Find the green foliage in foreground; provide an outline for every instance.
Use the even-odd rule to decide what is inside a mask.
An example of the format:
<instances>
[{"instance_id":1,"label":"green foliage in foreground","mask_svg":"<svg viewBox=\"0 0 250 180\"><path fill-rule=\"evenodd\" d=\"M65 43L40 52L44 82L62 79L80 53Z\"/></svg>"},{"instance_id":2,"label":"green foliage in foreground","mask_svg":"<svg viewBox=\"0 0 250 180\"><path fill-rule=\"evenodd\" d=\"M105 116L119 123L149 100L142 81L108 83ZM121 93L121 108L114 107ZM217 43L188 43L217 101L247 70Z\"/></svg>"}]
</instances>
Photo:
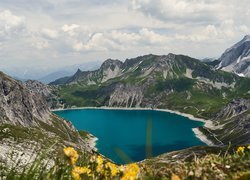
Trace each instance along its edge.
<instances>
[{"instance_id":1,"label":"green foliage in foreground","mask_svg":"<svg viewBox=\"0 0 250 180\"><path fill-rule=\"evenodd\" d=\"M197 156L193 153L194 158L178 159L174 161L162 158L161 156L144 161L138 164L140 168L138 179L244 179L250 179L250 146L243 146L241 147L233 148L233 153L219 153L215 154L213 153L202 156ZM48 161L48 152L43 152L38 155L33 163L21 170L18 170L18 162L14 167L10 168L4 167L4 164L0 164L0 179L12 180L13 179L27 180L34 179L72 179L72 166L66 157L59 159L54 159L53 163ZM87 153L81 153L76 166L90 167L90 162L91 156ZM86 174L81 174L82 179L94 179ZM103 177L95 176L95 179L102 179Z\"/></svg>"},{"instance_id":2,"label":"green foliage in foreground","mask_svg":"<svg viewBox=\"0 0 250 180\"><path fill-rule=\"evenodd\" d=\"M175 161L165 161L164 158L159 157L150 159L143 162L142 164L144 168L144 176L150 179L170 179L174 177L179 177L179 179L239 179L246 180L250 178L250 146L244 146L233 149L233 153L229 154L228 152L216 154L212 153L213 154L207 154L202 157L197 157L195 153L191 154L183 159L179 159ZM189 157L191 156L195 156L190 161Z\"/></svg>"}]
</instances>

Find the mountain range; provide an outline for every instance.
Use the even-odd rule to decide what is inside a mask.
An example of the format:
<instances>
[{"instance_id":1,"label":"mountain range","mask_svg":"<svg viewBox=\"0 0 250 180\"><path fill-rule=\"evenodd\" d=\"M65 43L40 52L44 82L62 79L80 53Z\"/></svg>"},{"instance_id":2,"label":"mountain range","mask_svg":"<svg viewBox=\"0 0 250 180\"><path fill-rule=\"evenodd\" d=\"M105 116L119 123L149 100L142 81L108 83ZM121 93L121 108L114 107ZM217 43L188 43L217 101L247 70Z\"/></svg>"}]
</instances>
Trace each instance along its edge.
<instances>
[{"instance_id":1,"label":"mountain range","mask_svg":"<svg viewBox=\"0 0 250 180\"><path fill-rule=\"evenodd\" d=\"M67 107L76 106L93 106L140 107L167 108L180 111L204 118L209 118L224 105L235 98L243 96L249 97L249 87L250 79L241 77L234 74L219 70L215 70L210 66L196 59L187 56L171 54L160 56L150 54L131 59L128 59L124 62L109 59L103 63L99 70L91 71L84 71L78 70L73 76L59 79L51 83L51 85L59 85L58 94Z\"/></svg>"}]
</instances>

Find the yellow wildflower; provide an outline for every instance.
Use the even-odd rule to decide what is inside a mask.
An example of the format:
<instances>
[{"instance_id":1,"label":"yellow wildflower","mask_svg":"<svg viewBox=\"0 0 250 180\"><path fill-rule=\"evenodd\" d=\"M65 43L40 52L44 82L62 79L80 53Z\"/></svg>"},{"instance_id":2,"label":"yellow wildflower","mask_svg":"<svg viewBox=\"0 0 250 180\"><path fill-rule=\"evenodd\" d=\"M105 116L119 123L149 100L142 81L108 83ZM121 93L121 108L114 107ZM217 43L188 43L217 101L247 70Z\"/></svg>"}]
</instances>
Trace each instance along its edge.
<instances>
[{"instance_id":1,"label":"yellow wildflower","mask_svg":"<svg viewBox=\"0 0 250 180\"><path fill-rule=\"evenodd\" d=\"M72 172L72 176L74 180L81 180L81 178L79 174L74 172Z\"/></svg>"},{"instance_id":2,"label":"yellow wildflower","mask_svg":"<svg viewBox=\"0 0 250 180\"><path fill-rule=\"evenodd\" d=\"M104 169L102 164L98 164L96 170L97 172L103 174L104 173Z\"/></svg>"},{"instance_id":3,"label":"yellow wildflower","mask_svg":"<svg viewBox=\"0 0 250 180\"><path fill-rule=\"evenodd\" d=\"M71 163L73 166L76 162L79 156L77 152L74 148L70 147L67 147L63 149L65 155L70 158L71 162Z\"/></svg>"},{"instance_id":4,"label":"yellow wildflower","mask_svg":"<svg viewBox=\"0 0 250 180\"><path fill-rule=\"evenodd\" d=\"M138 165L134 163L133 163L131 164L130 164L124 167L124 174L122 178L120 179L125 180L135 180L137 177L140 171L140 169Z\"/></svg>"},{"instance_id":5,"label":"yellow wildflower","mask_svg":"<svg viewBox=\"0 0 250 180\"><path fill-rule=\"evenodd\" d=\"M181 180L179 176L175 174L172 174L171 179L172 180Z\"/></svg>"},{"instance_id":6,"label":"yellow wildflower","mask_svg":"<svg viewBox=\"0 0 250 180\"><path fill-rule=\"evenodd\" d=\"M72 157L78 155L77 151L73 148L71 147L67 147L63 149L64 153L67 157Z\"/></svg>"},{"instance_id":7,"label":"yellow wildflower","mask_svg":"<svg viewBox=\"0 0 250 180\"><path fill-rule=\"evenodd\" d=\"M250 150L250 145L248 145L247 148L248 149Z\"/></svg>"},{"instance_id":8,"label":"yellow wildflower","mask_svg":"<svg viewBox=\"0 0 250 180\"><path fill-rule=\"evenodd\" d=\"M77 161L78 157L79 156L75 157L71 157L70 160L72 165L75 165Z\"/></svg>"},{"instance_id":9,"label":"yellow wildflower","mask_svg":"<svg viewBox=\"0 0 250 180\"><path fill-rule=\"evenodd\" d=\"M103 158L101 156L97 156L96 160L97 166L97 170L96 168L97 172L101 173L105 173L102 171L104 171L103 166Z\"/></svg>"},{"instance_id":10,"label":"yellow wildflower","mask_svg":"<svg viewBox=\"0 0 250 180\"><path fill-rule=\"evenodd\" d=\"M96 160L96 161L98 165L102 165L103 163L103 158L100 156L98 156Z\"/></svg>"},{"instance_id":11,"label":"yellow wildflower","mask_svg":"<svg viewBox=\"0 0 250 180\"><path fill-rule=\"evenodd\" d=\"M81 174L85 174L89 176L91 175L91 170L89 168L85 167L81 167L75 166L72 171L72 175L74 173L75 174L79 174L80 175Z\"/></svg>"},{"instance_id":12,"label":"yellow wildflower","mask_svg":"<svg viewBox=\"0 0 250 180\"><path fill-rule=\"evenodd\" d=\"M116 176L119 171L116 165L112 163L108 162L106 165L106 167L110 169L111 173L111 176Z\"/></svg>"},{"instance_id":13,"label":"yellow wildflower","mask_svg":"<svg viewBox=\"0 0 250 180\"><path fill-rule=\"evenodd\" d=\"M238 147L236 152L239 154L240 153L244 153L245 147L241 146L239 147Z\"/></svg>"}]
</instances>

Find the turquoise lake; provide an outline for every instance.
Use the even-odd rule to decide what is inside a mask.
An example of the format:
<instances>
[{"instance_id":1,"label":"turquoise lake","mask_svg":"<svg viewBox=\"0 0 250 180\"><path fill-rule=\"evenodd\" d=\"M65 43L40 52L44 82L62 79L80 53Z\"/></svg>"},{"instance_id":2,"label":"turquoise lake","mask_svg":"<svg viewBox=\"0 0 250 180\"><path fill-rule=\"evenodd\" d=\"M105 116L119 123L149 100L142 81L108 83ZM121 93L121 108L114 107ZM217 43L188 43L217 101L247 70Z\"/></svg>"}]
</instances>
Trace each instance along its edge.
<instances>
[{"instance_id":1,"label":"turquoise lake","mask_svg":"<svg viewBox=\"0 0 250 180\"><path fill-rule=\"evenodd\" d=\"M195 135L192 129L203 125L205 123L191 120L186 117L171 113L152 110L113 110L91 109L83 109L79 110L73 110L55 111L54 113L63 118L71 121L78 130L83 130L89 132L98 138L97 145L99 152L117 163L126 164L125 156L120 154L124 154L132 160L137 161L143 160L147 157L146 153L147 145L152 145L152 152L153 156L175 150L178 150L197 145L205 145Z\"/></svg>"}]
</instances>

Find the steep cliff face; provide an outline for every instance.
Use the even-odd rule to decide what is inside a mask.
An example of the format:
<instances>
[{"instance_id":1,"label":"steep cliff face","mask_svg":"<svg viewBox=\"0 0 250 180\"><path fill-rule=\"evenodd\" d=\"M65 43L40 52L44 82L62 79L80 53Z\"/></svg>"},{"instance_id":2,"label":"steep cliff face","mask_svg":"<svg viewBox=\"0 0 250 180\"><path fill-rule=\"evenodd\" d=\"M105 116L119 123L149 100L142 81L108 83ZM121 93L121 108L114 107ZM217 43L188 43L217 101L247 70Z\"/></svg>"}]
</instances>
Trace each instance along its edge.
<instances>
[{"instance_id":1,"label":"steep cliff face","mask_svg":"<svg viewBox=\"0 0 250 180\"><path fill-rule=\"evenodd\" d=\"M83 141L78 133L71 123L65 120L58 117L52 113L50 111L46 101L42 96L42 93L39 93L35 87L36 91L37 92L29 90L23 85L19 82L0 72L0 114L1 112L0 121L0 125L8 124L9 125L22 127L27 128L36 128L39 130L43 130L52 133L66 141L74 141L80 145L81 146ZM46 89L42 92L46 92Z\"/></svg>"},{"instance_id":2,"label":"steep cliff face","mask_svg":"<svg viewBox=\"0 0 250 180\"><path fill-rule=\"evenodd\" d=\"M111 93L110 98L108 102L108 106L113 107L140 107L143 97L143 93L141 87L126 85L121 84L115 88L114 92Z\"/></svg>"},{"instance_id":3,"label":"steep cliff face","mask_svg":"<svg viewBox=\"0 0 250 180\"><path fill-rule=\"evenodd\" d=\"M35 93L29 92L21 83L14 80L0 72L0 114L1 112L0 121L1 124L5 123L9 123L15 125L21 125L26 127L33 126L38 126L37 119L45 123L49 124L50 113L45 100L43 99Z\"/></svg>"},{"instance_id":4,"label":"steep cliff face","mask_svg":"<svg viewBox=\"0 0 250 180\"><path fill-rule=\"evenodd\" d=\"M58 150L63 148L63 146L72 146L87 151L91 151L94 147L90 144L88 139L92 137L87 133L85 133L85 139L80 136L80 135L70 122L60 118L50 112L45 99L42 96L42 94L46 95L50 91L47 89L40 89L41 91L39 95L37 84L30 89L34 90L29 90L20 82L13 79L1 72L0 73L0 152L1 150L0 159L0 163L9 166L15 166L18 161L20 166L23 165L28 164L33 161L39 151L48 149L53 146L50 152L57 156ZM34 86L34 82L29 82L25 85L32 83ZM12 158L16 159L14 162Z\"/></svg>"}]
</instances>

